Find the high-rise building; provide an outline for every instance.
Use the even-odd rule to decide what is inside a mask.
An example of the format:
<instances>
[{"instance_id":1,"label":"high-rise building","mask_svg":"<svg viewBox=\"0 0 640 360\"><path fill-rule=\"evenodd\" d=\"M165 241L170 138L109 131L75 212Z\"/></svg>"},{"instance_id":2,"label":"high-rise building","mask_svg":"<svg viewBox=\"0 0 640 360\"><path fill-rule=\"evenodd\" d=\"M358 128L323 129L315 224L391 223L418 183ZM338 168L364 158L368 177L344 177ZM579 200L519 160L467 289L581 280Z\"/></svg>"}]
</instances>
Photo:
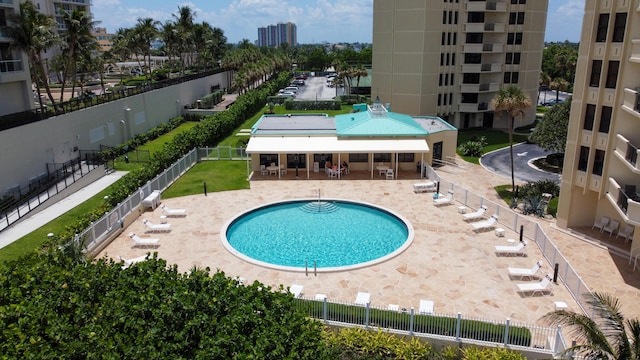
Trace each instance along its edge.
<instances>
[{"instance_id":1,"label":"high-rise building","mask_svg":"<svg viewBox=\"0 0 640 360\"><path fill-rule=\"evenodd\" d=\"M2 96L0 103L0 115L8 114L23 111L34 107L34 93L32 87L27 55L10 46L11 39L3 28L10 25L7 21L12 14L19 14L21 1L0 1L0 92ZM66 29L64 22L64 13L76 10L83 10L90 13L90 0L32 0L33 4L41 13L53 17L57 25L56 29L61 35ZM44 59L49 60L58 53L57 49L42 54Z\"/></svg>"},{"instance_id":2,"label":"high-rise building","mask_svg":"<svg viewBox=\"0 0 640 360\"><path fill-rule=\"evenodd\" d=\"M33 107L33 94L29 70L28 57L25 53L11 46L11 40L6 30L10 16L19 12L19 2L4 1L0 1L0 92L2 100L0 102L0 115L4 115L19 112Z\"/></svg>"},{"instance_id":3,"label":"high-rise building","mask_svg":"<svg viewBox=\"0 0 640 360\"><path fill-rule=\"evenodd\" d=\"M286 43L292 46L297 46L297 28L295 24L290 22L285 23L278 23L275 25L269 25L266 27L258 27L258 38L257 45L260 47L266 46L267 47L279 47L282 43Z\"/></svg>"},{"instance_id":4,"label":"high-rise building","mask_svg":"<svg viewBox=\"0 0 640 360\"><path fill-rule=\"evenodd\" d=\"M373 0L373 44L372 95L391 105L394 111L414 115L437 115L458 128L483 126L488 127L507 128L507 116L495 116L489 105L490 101L502 86L516 84L533 99L537 97L538 81L540 72L548 5L548 0L459 0L425 1ZM516 126L534 122L536 109L531 108L521 117L516 118Z\"/></svg>"},{"instance_id":5,"label":"high-rise building","mask_svg":"<svg viewBox=\"0 0 640 360\"><path fill-rule=\"evenodd\" d=\"M640 146L640 11L640 0L586 0L570 117L557 218L557 225L563 228L590 227L603 216L620 223L620 231L629 225L636 229L630 251L640 253L640 165L638 157Z\"/></svg>"}]
</instances>

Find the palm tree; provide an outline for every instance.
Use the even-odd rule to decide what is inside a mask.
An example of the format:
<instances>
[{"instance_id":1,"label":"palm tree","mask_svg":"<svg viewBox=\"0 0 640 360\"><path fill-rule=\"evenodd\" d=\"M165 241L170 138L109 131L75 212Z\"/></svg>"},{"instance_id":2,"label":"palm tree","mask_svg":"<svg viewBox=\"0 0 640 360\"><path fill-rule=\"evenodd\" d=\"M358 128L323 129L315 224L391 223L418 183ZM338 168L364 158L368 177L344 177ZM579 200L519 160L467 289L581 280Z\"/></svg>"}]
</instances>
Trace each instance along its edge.
<instances>
[{"instance_id":1,"label":"palm tree","mask_svg":"<svg viewBox=\"0 0 640 360\"><path fill-rule=\"evenodd\" d=\"M157 27L160 26L160 22L156 21L151 18L138 18L134 31L137 46L136 49L136 53L140 52L143 56L143 65L147 65L142 67L148 81L151 81L151 43L159 34Z\"/></svg>"},{"instance_id":2,"label":"palm tree","mask_svg":"<svg viewBox=\"0 0 640 360\"><path fill-rule=\"evenodd\" d=\"M549 86L550 88L551 89L556 91L556 105L558 102L559 96L559 92L563 90L563 92L568 90L570 86L569 82L563 78L557 78L552 81L551 81Z\"/></svg>"},{"instance_id":3,"label":"palm tree","mask_svg":"<svg viewBox=\"0 0 640 360\"><path fill-rule=\"evenodd\" d=\"M525 110L532 106L532 102L528 95L523 92L517 85L510 85L505 88L501 88L490 103L495 112L507 112L509 116L508 127L510 153L512 192L515 192L514 164L513 151L513 129L515 117L519 115L523 115Z\"/></svg>"},{"instance_id":4,"label":"palm tree","mask_svg":"<svg viewBox=\"0 0 640 360\"><path fill-rule=\"evenodd\" d=\"M585 356L585 359L611 359L615 360L630 359L640 359L640 319L625 319L620 310L620 304L618 299L610 295L597 292L589 295L587 302L590 306L593 315L589 316L563 310L559 310L546 314L543 318L552 324L571 327L576 338L577 344L565 350L565 354L576 353Z\"/></svg>"},{"instance_id":5,"label":"palm tree","mask_svg":"<svg viewBox=\"0 0 640 360\"><path fill-rule=\"evenodd\" d=\"M83 10L75 10L65 13L63 19L66 29L63 35L63 53L65 56L64 66L62 76L60 102L64 101L64 91L66 82L69 76L69 72L73 71L72 83L75 88L75 74L77 70L75 66L81 56L97 48L97 42L95 38L91 33L92 28L98 23L91 20L91 16Z\"/></svg>"},{"instance_id":6,"label":"palm tree","mask_svg":"<svg viewBox=\"0 0 640 360\"><path fill-rule=\"evenodd\" d=\"M551 78L546 72L542 71L541 70L539 82L538 101L537 101L539 104L540 91L541 93L540 89L544 86L548 88L551 82ZM545 93L545 99L542 101L546 101L546 90Z\"/></svg>"},{"instance_id":7,"label":"palm tree","mask_svg":"<svg viewBox=\"0 0 640 360\"><path fill-rule=\"evenodd\" d=\"M53 17L47 16L39 12L31 1L20 3L20 9L18 14L14 14L9 17L10 22L14 25L6 28L9 37L12 41L11 46L28 54L30 71L38 93L40 95L40 86L44 85L47 94L52 105L56 108L56 103L50 90L47 71L44 65L44 61L42 56L43 52L49 49L59 42L59 38L55 32L56 23ZM40 100L41 111L44 110L44 106Z\"/></svg>"},{"instance_id":8,"label":"palm tree","mask_svg":"<svg viewBox=\"0 0 640 360\"><path fill-rule=\"evenodd\" d=\"M368 76L368 71L361 64L357 67L352 69L352 76L356 77L356 87L358 90L358 100L360 96L360 91L359 84L361 77L365 77Z\"/></svg>"}]
</instances>

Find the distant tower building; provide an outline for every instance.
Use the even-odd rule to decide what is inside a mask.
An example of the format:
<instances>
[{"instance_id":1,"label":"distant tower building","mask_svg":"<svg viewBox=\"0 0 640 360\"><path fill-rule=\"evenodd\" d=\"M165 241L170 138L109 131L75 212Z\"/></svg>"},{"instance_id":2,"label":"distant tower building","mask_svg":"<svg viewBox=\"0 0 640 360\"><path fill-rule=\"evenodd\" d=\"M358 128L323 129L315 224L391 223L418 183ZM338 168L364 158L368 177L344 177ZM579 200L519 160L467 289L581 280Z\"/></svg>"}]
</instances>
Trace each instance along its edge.
<instances>
[{"instance_id":1,"label":"distant tower building","mask_svg":"<svg viewBox=\"0 0 640 360\"><path fill-rule=\"evenodd\" d=\"M458 128L483 127L507 128L507 116L495 116L489 104L500 88L512 84L519 86L531 99L536 99L543 50L548 0L423 1L373 0L373 30L372 87L384 102L393 103L394 111L414 115L430 115L439 116ZM530 108L523 117L517 117L517 126L533 123L535 116L535 108Z\"/></svg>"},{"instance_id":2,"label":"distant tower building","mask_svg":"<svg viewBox=\"0 0 640 360\"><path fill-rule=\"evenodd\" d=\"M279 47L283 43L287 43L291 46L297 46L297 28L295 24L290 22L285 23L279 23L276 25L269 25L266 27L258 27L258 46Z\"/></svg>"}]
</instances>

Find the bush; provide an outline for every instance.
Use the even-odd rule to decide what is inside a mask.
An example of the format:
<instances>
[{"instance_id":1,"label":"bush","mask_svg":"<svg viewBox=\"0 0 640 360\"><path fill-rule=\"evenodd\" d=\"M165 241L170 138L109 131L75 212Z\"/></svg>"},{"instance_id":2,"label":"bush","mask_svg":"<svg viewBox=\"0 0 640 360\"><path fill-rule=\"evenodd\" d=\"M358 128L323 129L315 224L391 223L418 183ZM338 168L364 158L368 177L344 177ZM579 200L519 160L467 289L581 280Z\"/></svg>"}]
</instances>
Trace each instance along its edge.
<instances>
[{"instance_id":1,"label":"bush","mask_svg":"<svg viewBox=\"0 0 640 360\"><path fill-rule=\"evenodd\" d=\"M460 147L460 152L463 156L480 157L482 154L482 150L487 144L486 138L483 136L479 137L473 136L470 140L464 143Z\"/></svg>"},{"instance_id":2,"label":"bush","mask_svg":"<svg viewBox=\"0 0 640 360\"><path fill-rule=\"evenodd\" d=\"M552 216L556 218L558 205L559 201L559 198L557 197L553 197L549 202L547 206L547 213Z\"/></svg>"}]
</instances>

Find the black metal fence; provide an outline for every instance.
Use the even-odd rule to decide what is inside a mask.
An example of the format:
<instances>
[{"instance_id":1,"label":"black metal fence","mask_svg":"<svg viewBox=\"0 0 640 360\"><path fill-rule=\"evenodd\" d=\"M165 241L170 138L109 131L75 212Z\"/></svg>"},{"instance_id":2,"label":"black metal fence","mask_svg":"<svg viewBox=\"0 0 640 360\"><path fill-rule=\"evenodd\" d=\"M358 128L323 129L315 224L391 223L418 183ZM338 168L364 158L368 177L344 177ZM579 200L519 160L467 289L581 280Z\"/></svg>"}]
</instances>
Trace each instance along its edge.
<instances>
[{"instance_id":1,"label":"black metal fence","mask_svg":"<svg viewBox=\"0 0 640 360\"><path fill-rule=\"evenodd\" d=\"M216 69L194 74L160 81L141 84L137 86L125 87L119 89L108 93L92 96L85 96L77 97L65 102L60 103L55 106L48 106L43 109L39 108L31 110L0 116L0 131L6 130L47 119L50 117L61 115L82 109L150 91L174 85L226 71L226 69Z\"/></svg>"}]
</instances>

